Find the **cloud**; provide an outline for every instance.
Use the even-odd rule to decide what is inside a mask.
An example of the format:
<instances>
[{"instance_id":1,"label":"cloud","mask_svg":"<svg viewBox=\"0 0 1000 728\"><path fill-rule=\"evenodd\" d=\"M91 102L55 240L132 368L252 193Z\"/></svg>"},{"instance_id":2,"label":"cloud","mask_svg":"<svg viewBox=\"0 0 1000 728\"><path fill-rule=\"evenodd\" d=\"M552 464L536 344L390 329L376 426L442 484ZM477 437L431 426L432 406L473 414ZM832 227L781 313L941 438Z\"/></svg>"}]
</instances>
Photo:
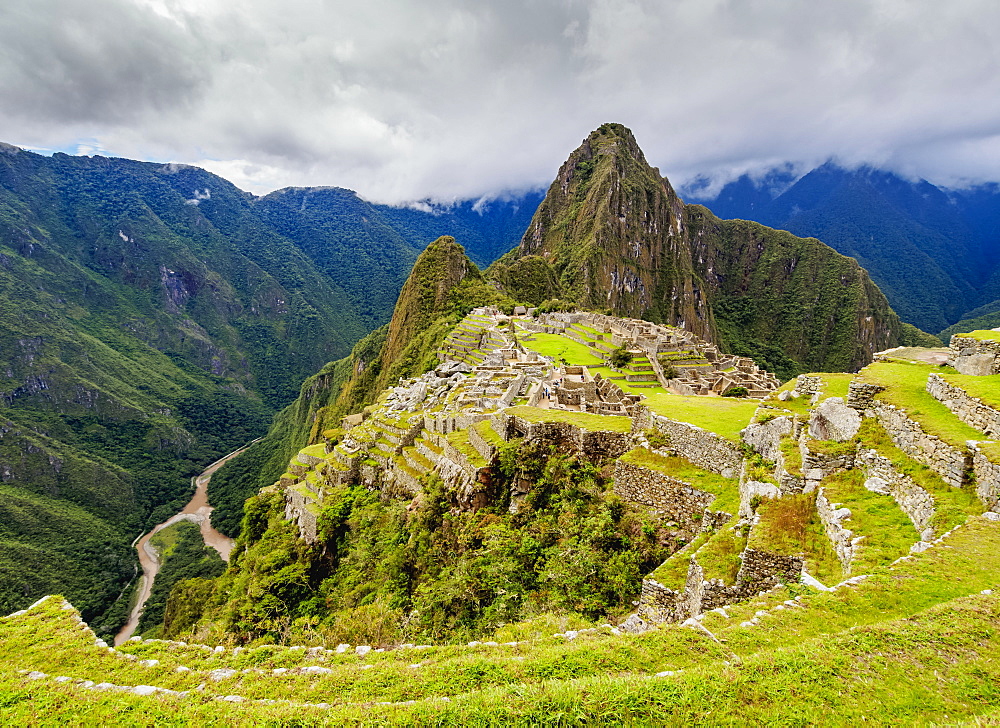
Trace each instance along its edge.
<instances>
[{"instance_id":1,"label":"cloud","mask_svg":"<svg viewBox=\"0 0 1000 728\"><path fill-rule=\"evenodd\" d=\"M80 142L124 156L200 164L257 193L286 185L339 185L380 201L469 198L547 185L563 159L591 129L609 120L632 127L649 160L678 184L700 175L717 179L786 162L801 166L835 158L846 164L869 162L946 182L1000 178L1000 48L989 35L1000 23L1000 6L989 0L820 0L802 4L779 0L509 0L503 4L464 0L334 2L239 0L6 0L0 14L0 139L24 145L62 149Z\"/></svg>"}]
</instances>

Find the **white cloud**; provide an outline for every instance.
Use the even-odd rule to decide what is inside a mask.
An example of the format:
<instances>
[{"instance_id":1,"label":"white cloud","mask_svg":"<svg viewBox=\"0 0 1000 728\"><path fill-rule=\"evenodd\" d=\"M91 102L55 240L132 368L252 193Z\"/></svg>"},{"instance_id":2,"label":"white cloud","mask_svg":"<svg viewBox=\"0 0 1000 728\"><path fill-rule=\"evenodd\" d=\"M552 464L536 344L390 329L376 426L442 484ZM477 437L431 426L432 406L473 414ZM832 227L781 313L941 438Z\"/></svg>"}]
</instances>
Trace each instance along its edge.
<instances>
[{"instance_id":1,"label":"white cloud","mask_svg":"<svg viewBox=\"0 0 1000 728\"><path fill-rule=\"evenodd\" d=\"M1000 179L1000 47L990 35L1000 24L1000 5L990 0L821 0L795 4L780 0L511 0L502 4L468 0L334 2L239 0L6 0L0 14L0 139L38 147L63 148L82 141L116 155L200 164L257 193L285 185L337 185L355 189L368 198L388 201L469 198L548 184L559 164L589 131L608 120L632 127L649 160L677 184L700 174L719 178L787 161L806 166L833 156L845 163L874 162L940 181Z\"/></svg>"}]
</instances>

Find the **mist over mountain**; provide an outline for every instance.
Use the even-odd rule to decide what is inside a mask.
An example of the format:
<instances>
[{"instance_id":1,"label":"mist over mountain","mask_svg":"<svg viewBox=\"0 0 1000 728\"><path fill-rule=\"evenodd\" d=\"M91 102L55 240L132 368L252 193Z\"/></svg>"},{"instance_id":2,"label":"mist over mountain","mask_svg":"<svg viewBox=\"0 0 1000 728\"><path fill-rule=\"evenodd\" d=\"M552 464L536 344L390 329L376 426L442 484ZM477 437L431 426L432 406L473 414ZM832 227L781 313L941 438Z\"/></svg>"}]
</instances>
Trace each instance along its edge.
<instances>
[{"instance_id":1,"label":"mist over mountain","mask_svg":"<svg viewBox=\"0 0 1000 728\"><path fill-rule=\"evenodd\" d=\"M848 170L829 162L801 176L781 167L757 179L745 175L724 186L715 197L701 196L695 187L684 198L708 206L720 217L752 220L802 236L814 236L846 255L854 257L871 275L902 319L926 331L939 332L962 319L971 318L972 311L999 298L998 266L1000 262L1000 189L994 184L955 190L943 189L923 180L911 181L894 174L869 167Z\"/></svg>"}]
</instances>

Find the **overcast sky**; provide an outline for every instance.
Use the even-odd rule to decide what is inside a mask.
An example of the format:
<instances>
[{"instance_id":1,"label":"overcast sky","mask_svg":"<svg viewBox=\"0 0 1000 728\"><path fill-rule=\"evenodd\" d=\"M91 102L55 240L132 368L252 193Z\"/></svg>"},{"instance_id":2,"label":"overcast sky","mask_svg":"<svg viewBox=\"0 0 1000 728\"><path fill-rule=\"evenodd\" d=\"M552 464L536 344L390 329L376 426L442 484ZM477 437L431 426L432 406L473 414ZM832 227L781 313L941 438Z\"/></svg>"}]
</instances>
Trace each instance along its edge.
<instances>
[{"instance_id":1,"label":"overcast sky","mask_svg":"<svg viewBox=\"0 0 1000 728\"><path fill-rule=\"evenodd\" d=\"M591 130L610 120L631 127L650 162L679 186L698 174L721 178L789 161L805 168L833 157L848 165L865 162L950 185L1000 178L1000 1L986 0L351 0L2 0L0 15L0 139L20 146L199 164L258 194L286 185L338 185L380 202L477 197L548 185L560 164Z\"/></svg>"}]
</instances>

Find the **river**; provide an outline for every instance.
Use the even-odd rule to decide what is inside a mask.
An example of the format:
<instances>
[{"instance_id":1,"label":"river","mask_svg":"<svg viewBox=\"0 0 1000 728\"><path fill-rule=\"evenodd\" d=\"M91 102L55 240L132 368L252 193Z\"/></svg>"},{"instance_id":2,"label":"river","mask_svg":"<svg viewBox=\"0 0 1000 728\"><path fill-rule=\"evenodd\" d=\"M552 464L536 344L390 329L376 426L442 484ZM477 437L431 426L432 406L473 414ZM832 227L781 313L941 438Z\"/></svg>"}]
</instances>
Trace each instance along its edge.
<instances>
[{"instance_id":1,"label":"river","mask_svg":"<svg viewBox=\"0 0 1000 728\"><path fill-rule=\"evenodd\" d=\"M142 610L150 596L155 577L160 567L159 554L149 542L154 535L165 528L182 520L186 520L198 523L205 544L218 552L223 561L228 562L235 542L211 526L210 515L214 508L208 504L207 487L212 475L226 462L244 451L248 445L227 455L211 464L207 469L193 479L195 486L195 492L192 498L182 510L157 526L139 539L135 545L143 572L140 578L138 599L126 624L115 637L114 642L116 646L128 640L136 630Z\"/></svg>"}]
</instances>

